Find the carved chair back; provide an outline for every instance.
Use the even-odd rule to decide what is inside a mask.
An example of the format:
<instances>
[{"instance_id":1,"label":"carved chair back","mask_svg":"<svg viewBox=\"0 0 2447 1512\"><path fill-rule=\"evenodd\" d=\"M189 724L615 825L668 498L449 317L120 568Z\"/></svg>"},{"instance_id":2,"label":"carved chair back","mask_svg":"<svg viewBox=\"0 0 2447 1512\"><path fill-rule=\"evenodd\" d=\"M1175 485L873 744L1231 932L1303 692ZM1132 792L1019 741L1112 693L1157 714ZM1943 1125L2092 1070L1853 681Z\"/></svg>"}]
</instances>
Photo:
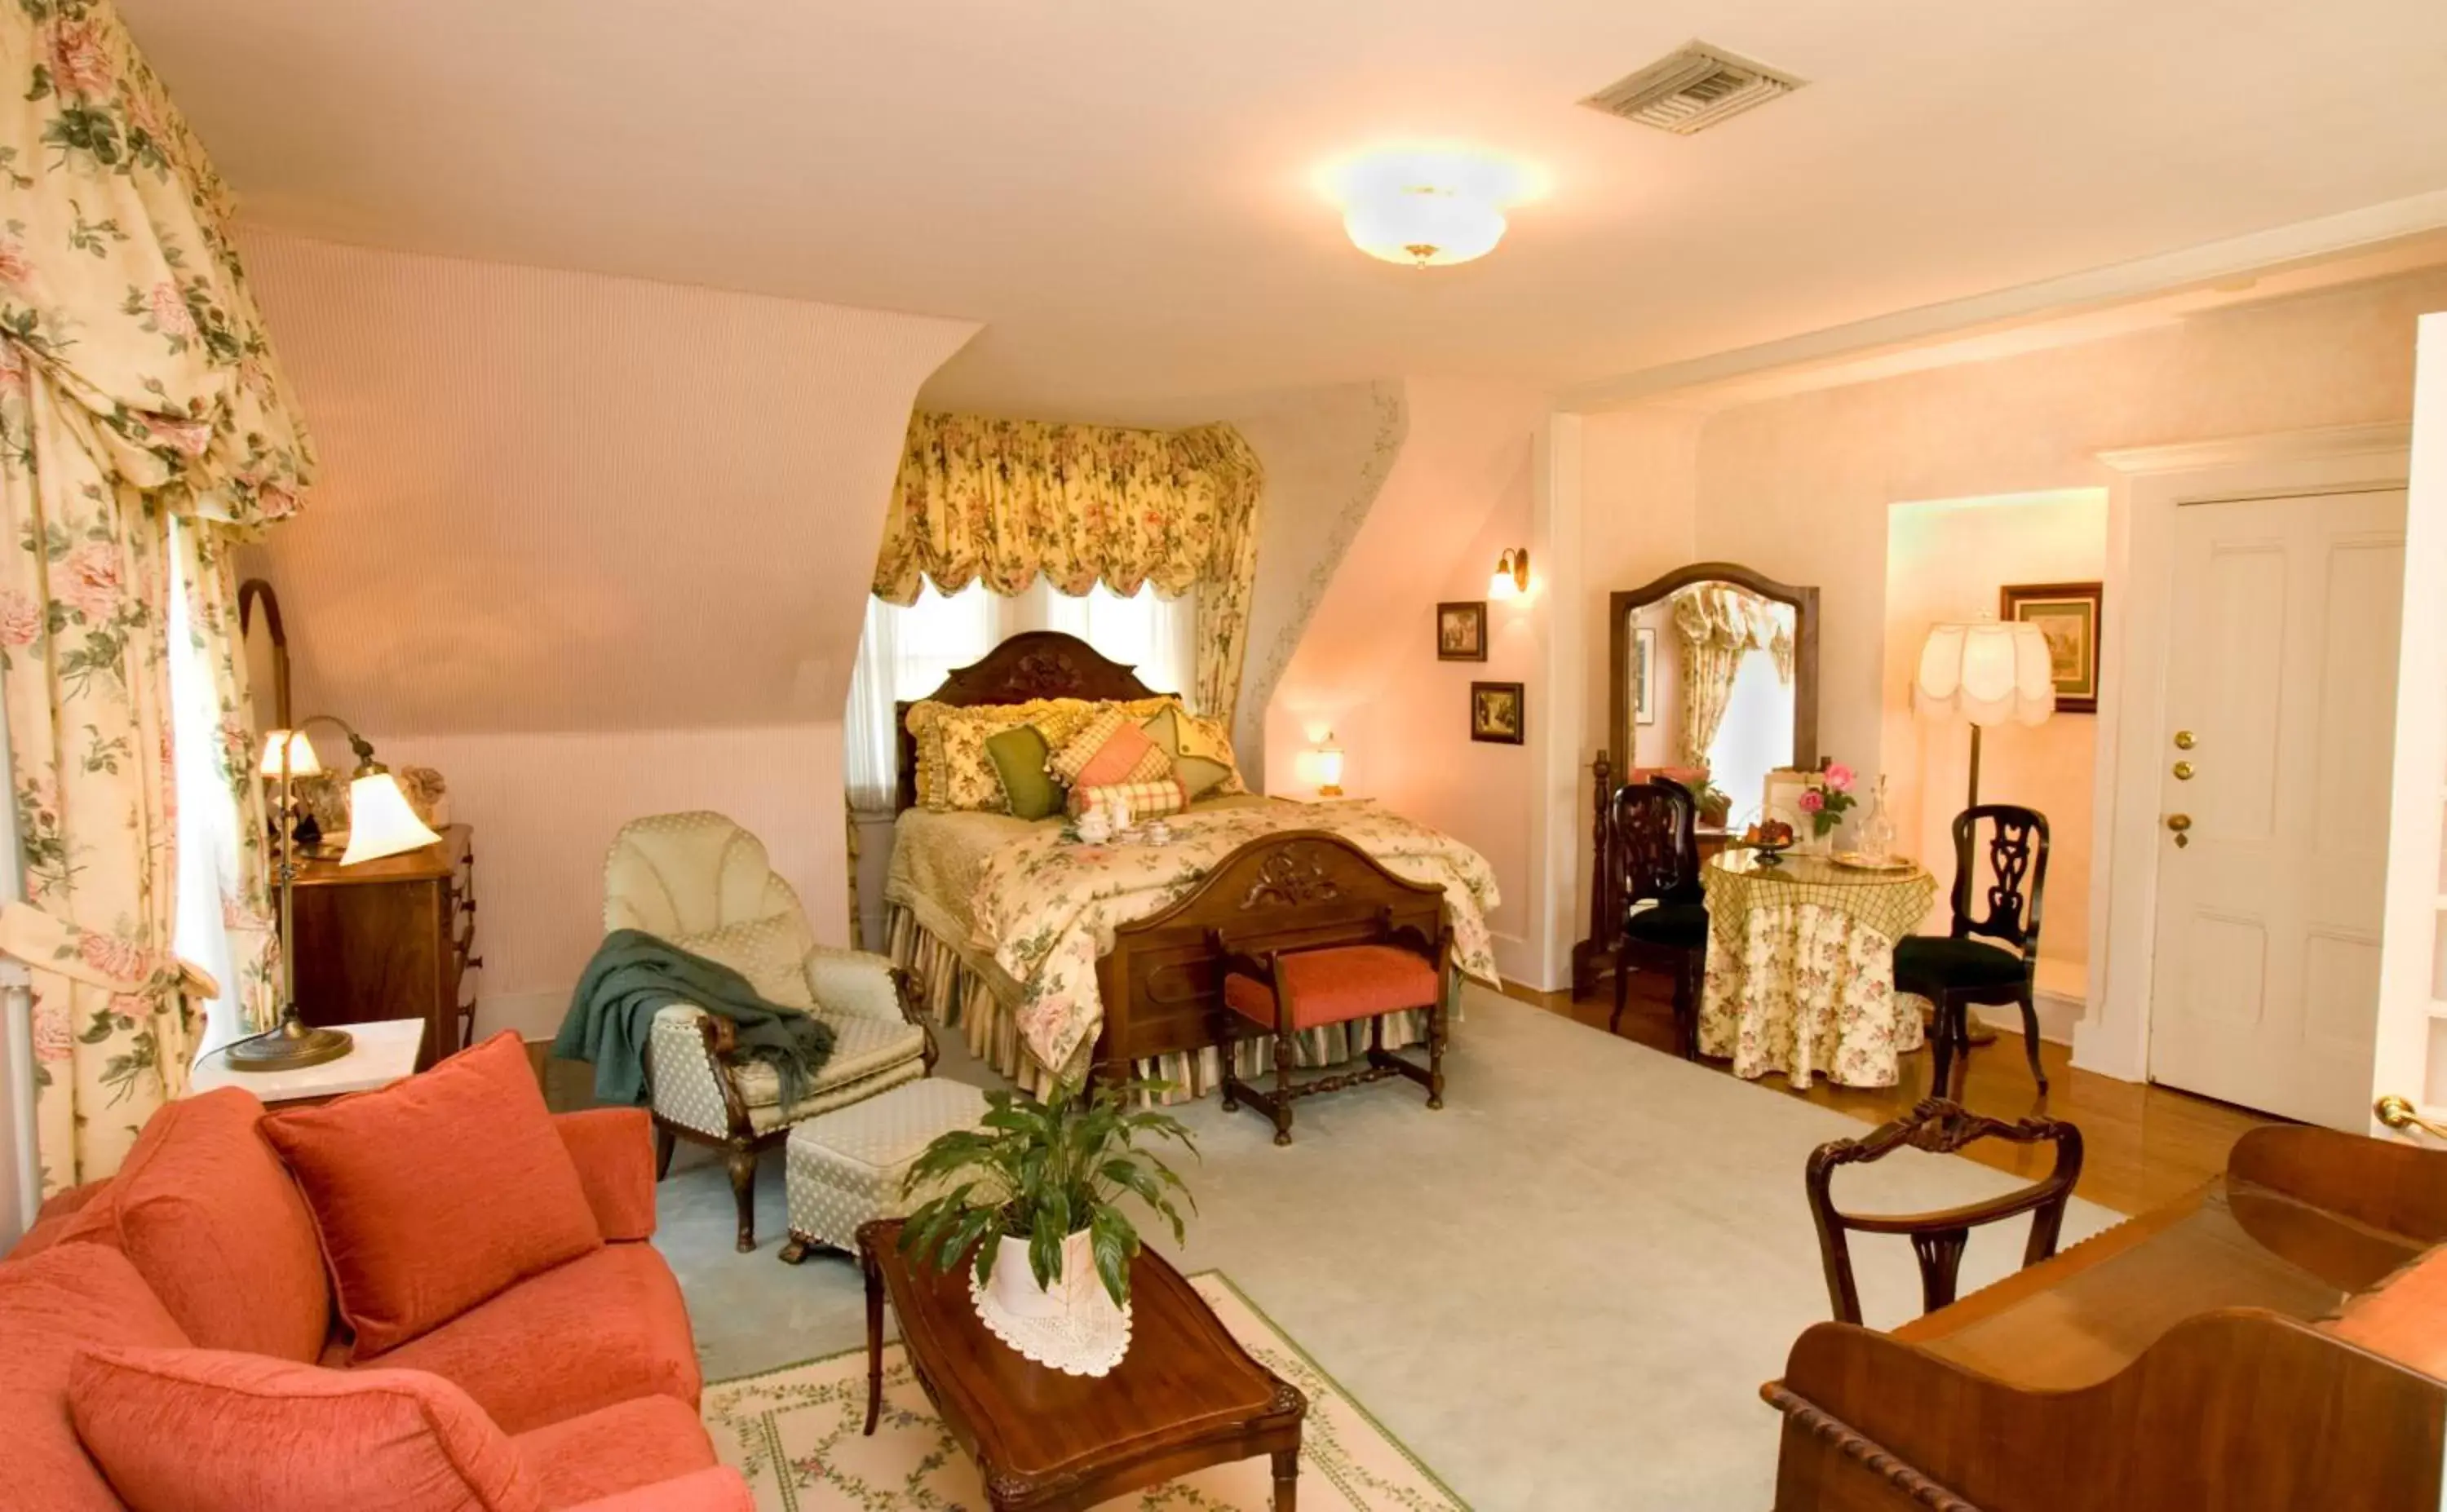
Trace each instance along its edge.
<instances>
[{"instance_id":1,"label":"carved chair back","mask_svg":"<svg viewBox=\"0 0 2447 1512\"><path fill-rule=\"evenodd\" d=\"M1952 824L1957 871L1950 898L1952 936L1985 936L2014 947L2032 962L2038 954L2050 839L2046 817L2035 809L2014 804L1979 804L1960 812ZM1975 855L1980 828L1985 822L1989 831L1986 855L1990 879L1986 886L1975 888ZM1973 912L1975 891L1982 910Z\"/></svg>"},{"instance_id":2,"label":"carved chair back","mask_svg":"<svg viewBox=\"0 0 2447 1512\"><path fill-rule=\"evenodd\" d=\"M1697 901L1699 894L1696 800L1689 789L1670 779L1653 778L1646 782L1623 784L1614 795L1610 826L1616 893L1625 914L1633 904L1650 899L1677 902Z\"/></svg>"},{"instance_id":3,"label":"carved chair back","mask_svg":"<svg viewBox=\"0 0 2447 1512\"><path fill-rule=\"evenodd\" d=\"M1220 999L1224 954L1292 951L1373 942L1397 942L1441 961L1449 952L1450 918L1442 888L1399 878L1345 838L1325 830L1288 830L1250 841L1219 861L1188 893L1161 912L1116 928L1113 948L1098 961L1099 991L1105 1002L1130 1001L1149 1037L1174 1049L1203 1048L1209 1042L1206 1012Z\"/></svg>"},{"instance_id":4,"label":"carved chair back","mask_svg":"<svg viewBox=\"0 0 2447 1512\"><path fill-rule=\"evenodd\" d=\"M2077 1126L2055 1119L2032 1118L2011 1124L1975 1114L1949 1101L1932 1098L1860 1139L1831 1142L1812 1153L1806 1174L1807 1195L1818 1235L1835 1320L1858 1325L1863 1321L1847 1236L1853 1232L1908 1236L1921 1269L1924 1313L1954 1302L1960 1264L1971 1229L2028 1213L2033 1219L2022 1263L2026 1267L2056 1254L2065 1210L2082 1165L2082 1140ZM1982 1201L1933 1213L1886 1216L1845 1213L1835 1206L1831 1191L1833 1173L1843 1165L1875 1161L1905 1145L1935 1153L1954 1153L1982 1138L1998 1138L2020 1144L2053 1143L2057 1150L2052 1173L2037 1184Z\"/></svg>"}]
</instances>

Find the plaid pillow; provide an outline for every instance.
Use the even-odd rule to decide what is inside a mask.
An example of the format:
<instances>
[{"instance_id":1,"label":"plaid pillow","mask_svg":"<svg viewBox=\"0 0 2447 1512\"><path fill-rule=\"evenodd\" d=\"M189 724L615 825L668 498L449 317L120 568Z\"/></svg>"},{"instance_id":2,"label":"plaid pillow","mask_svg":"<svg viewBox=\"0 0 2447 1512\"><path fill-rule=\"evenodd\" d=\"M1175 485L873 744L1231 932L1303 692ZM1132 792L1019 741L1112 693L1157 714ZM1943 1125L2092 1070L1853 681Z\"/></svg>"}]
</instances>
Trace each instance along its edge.
<instances>
[{"instance_id":1,"label":"plaid pillow","mask_svg":"<svg viewBox=\"0 0 2447 1512\"><path fill-rule=\"evenodd\" d=\"M1133 822L1148 818L1180 812L1187 807L1188 798L1179 783L1167 777L1154 781L1072 788L1068 802L1068 812L1074 818L1117 797L1125 803Z\"/></svg>"}]
</instances>

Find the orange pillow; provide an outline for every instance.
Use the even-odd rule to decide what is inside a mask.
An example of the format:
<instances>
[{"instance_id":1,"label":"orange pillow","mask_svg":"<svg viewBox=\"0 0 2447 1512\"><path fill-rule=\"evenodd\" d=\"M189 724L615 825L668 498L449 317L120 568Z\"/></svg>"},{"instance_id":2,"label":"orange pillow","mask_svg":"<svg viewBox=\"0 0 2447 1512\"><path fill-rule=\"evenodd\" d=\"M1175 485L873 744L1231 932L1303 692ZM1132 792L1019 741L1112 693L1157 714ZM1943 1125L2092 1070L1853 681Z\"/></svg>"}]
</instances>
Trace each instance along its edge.
<instances>
[{"instance_id":1,"label":"orange pillow","mask_svg":"<svg viewBox=\"0 0 2447 1512\"><path fill-rule=\"evenodd\" d=\"M337 1370L226 1351L121 1348L88 1351L71 1369L67 1401L80 1440L132 1512L541 1512L542 1499L514 1445L460 1389L436 1375L417 1370Z\"/></svg>"},{"instance_id":2,"label":"orange pillow","mask_svg":"<svg viewBox=\"0 0 2447 1512\"><path fill-rule=\"evenodd\" d=\"M261 1131L290 1164L313 1212L341 1314L356 1332L351 1358L361 1362L435 1328L520 1281L596 1250L603 1242L575 1165L549 1115L522 1041L508 1030L388 1088L263 1119Z\"/></svg>"}]
</instances>

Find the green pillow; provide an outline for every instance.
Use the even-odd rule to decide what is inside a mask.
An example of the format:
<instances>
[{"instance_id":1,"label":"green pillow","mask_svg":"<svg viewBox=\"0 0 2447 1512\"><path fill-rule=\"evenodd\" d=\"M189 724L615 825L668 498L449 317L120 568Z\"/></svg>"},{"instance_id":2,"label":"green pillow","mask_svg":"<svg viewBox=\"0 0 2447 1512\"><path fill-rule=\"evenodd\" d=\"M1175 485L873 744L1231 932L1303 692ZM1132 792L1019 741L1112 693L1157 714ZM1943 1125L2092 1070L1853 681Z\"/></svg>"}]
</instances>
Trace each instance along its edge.
<instances>
[{"instance_id":1,"label":"green pillow","mask_svg":"<svg viewBox=\"0 0 2447 1512\"><path fill-rule=\"evenodd\" d=\"M1051 749L1041 731L1032 725L1019 725L986 738L983 748L998 773L1013 816L1027 820L1041 820L1062 812L1065 797L1062 787L1046 771Z\"/></svg>"},{"instance_id":2,"label":"green pillow","mask_svg":"<svg viewBox=\"0 0 2447 1512\"><path fill-rule=\"evenodd\" d=\"M1224 764L1182 752L1182 740L1175 709L1167 708L1146 721L1142 727L1160 748L1173 759L1175 775L1188 800L1194 801L1223 784L1232 774L1233 769Z\"/></svg>"}]
</instances>

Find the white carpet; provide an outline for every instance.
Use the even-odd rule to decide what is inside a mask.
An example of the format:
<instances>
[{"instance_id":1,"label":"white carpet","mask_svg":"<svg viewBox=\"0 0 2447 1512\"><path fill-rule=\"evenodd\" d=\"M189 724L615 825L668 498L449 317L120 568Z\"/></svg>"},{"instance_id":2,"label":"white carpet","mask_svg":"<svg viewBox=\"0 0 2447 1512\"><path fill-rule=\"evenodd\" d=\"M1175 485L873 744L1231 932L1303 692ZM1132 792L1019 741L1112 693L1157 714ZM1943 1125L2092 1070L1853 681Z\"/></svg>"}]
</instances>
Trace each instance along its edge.
<instances>
[{"instance_id":1,"label":"white carpet","mask_svg":"<svg viewBox=\"0 0 2447 1512\"><path fill-rule=\"evenodd\" d=\"M1224 1114L1209 1099L1186 1112L1205 1157L1187 1176L1202 1210L1176 1262L1187 1271L1220 1268L1462 1497L1480 1509L1764 1508L1771 1501L1777 1418L1756 1396L1802 1328L1830 1315L1801 1172L1815 1144L1866 1131L1859 1122L1475 989L1453 1040L1446 1110L1431 1114L1410 1083L1389 1082L1299 1105L1296 1144L1280 1150L1255 1113ZM863 1292L853 1264L822 1257L795 1269L775 1262L783 1209L778 1152L765 1162L759 1251L732 1254L730 1192L717 1165L693 1163L663 1184L660 1246L681 1274L710 1379L736 1376L851 1347L863 1336ZM1856 1207L1925 1211L2011 1187L2017 1180L1961 1159L1901 1151L1838 1189ZM1906 1241L1854 1243L1868 1321L1891 1326L1918 1311L1917 1275ZM1965 1292L2012 1269L2026 1233L2018 1221L1974 1240L1963 1273ZM2077 1200L2065 1225L2067 1244L2110 1224L2117 1215ZM985 1086L993 1077L953 1050L941 1072Z\"/></svg>"}]
</instances>

